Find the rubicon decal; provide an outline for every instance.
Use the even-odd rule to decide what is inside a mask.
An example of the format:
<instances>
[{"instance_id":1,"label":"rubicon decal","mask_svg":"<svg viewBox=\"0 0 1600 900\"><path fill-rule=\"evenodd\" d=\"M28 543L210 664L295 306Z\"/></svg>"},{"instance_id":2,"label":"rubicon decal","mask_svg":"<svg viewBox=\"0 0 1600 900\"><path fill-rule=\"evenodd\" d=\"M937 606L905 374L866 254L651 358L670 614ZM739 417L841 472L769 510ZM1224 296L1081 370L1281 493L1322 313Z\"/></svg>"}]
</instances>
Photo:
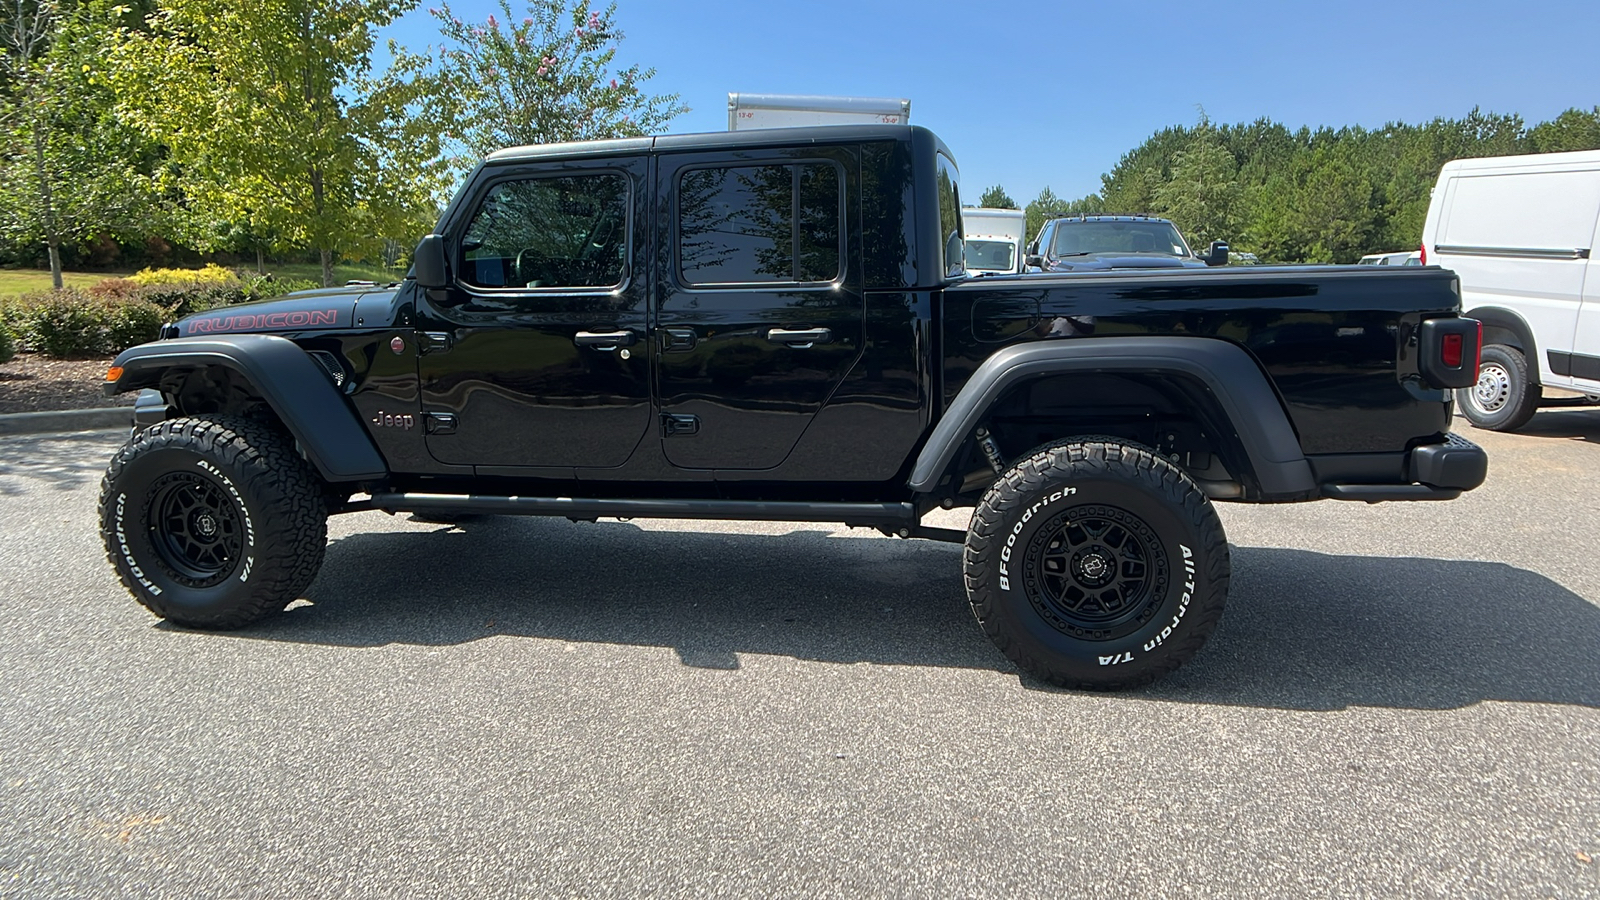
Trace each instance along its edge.
<instances>
[{"instance_id":1,"label":"rubicon decal","mask_svg":"<svg viewBox=\"0 0 1600 900\"><path fill-rule=\"evenodd\" d=\"M185 323L187 334L248 331L271 329L322 326L333 326L337 324L338 310L306 310L257 314L239 314L196 318Z\"/></svg>"}]
</instances>

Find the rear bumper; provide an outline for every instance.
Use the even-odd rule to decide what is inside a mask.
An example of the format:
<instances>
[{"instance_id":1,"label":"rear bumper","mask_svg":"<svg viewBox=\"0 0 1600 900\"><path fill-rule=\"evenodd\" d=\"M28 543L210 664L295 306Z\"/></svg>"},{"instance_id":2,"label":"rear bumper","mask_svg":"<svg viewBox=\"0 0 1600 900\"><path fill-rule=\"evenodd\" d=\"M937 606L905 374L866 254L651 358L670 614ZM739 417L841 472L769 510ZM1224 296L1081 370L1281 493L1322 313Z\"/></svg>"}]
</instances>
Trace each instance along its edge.
<instances>
[{"instance_id":1,"label":"rear bumper","mask_svg":"<svg viewBox=\"0 0 1600 900\"><path fill-rule=\"evenodd\" d=\"M1335 483L1322 485L1322 495L1329 498L1373 502L1393 500L1450 500L1481 485L1487 476L1487 455L1479 446L1451 432L1444 443L1424 445L1415 448L1407 454L1405 468L1410 484L1365 484Z\"/></svg>"}]
</instances>

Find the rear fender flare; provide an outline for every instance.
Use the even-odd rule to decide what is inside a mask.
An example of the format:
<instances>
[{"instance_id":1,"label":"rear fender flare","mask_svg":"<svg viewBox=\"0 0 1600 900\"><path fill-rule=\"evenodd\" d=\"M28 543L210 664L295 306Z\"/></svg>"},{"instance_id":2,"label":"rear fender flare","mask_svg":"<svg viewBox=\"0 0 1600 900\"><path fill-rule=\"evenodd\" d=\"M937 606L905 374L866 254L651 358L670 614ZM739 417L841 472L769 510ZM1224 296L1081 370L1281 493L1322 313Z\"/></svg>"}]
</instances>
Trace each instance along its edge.
<instances>
[{"instance_id":1,"label":"rear fender flare","mask_svg":"<svg viewBox=\"0 0 1600 900\"><path fill-rule=\"evenodd\" d=\"M1247 457L1261 491L1268 496L1308 495L1317 492L1316 481L1280 399L1264 372L1244 348L1213 338L1156 336L1152 337L1100 337L1028 343L999 350L980 366L943 414L918 457L907 484L916 492L935 491L963 444L988 415L991 408L1014 387L1037 378L1066 373L1124 373L1177 375L1202 384L1215 398Z\"/></svg>"},{"instance_id":2,"label":"rear fender flare","mask_svg":"<svg viewBox=\"0 0 1600 900\"><path fill-rule=\"evenodd\" d=\"M1540 360L1538 348L1532 329L1521 315L1509 309L1485 306L1461 314L1465 317L1479 320L1486 331L1482 344L1501 343L1490 339L1490 329L1501 329L1515 336L1518 346L1529 363L1529 375L1537 385L1540 381Z\"/></svg>"},{"instance_id":3,"label":"rear fender flare","mask_svg":"<svg viewBox=\"0 0 1600 900\"><path fill-rule=\"evenodd\" d=\"M238 372L258 390L326 481L348 482L383 478L388 467L350 404L305 351L286 338L271 335L243 334L221 336L171 339L148 343L125 350L112 364L123 369L119 379L106 385L108 395L158 386L164 374L172 370L220 366Z\"/></svg>"}]
</instances>

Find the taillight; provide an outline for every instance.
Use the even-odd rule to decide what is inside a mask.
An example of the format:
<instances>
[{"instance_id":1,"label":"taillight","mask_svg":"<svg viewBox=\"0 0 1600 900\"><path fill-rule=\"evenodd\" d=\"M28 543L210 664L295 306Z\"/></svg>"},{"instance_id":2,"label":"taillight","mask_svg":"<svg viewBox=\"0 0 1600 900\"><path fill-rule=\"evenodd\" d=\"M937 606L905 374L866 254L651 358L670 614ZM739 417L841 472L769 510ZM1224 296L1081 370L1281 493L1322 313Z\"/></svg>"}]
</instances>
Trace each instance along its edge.
<instances>
[{"instance_id":1,"label":"taillight","mask_svg":"<svg viewBox=\"0 0 1600 900\"><path fill-rule=\"evenodd\" d=\"M1463 336L1459 334L1445 334L1442 339L1441 358L1444 365L1451 368L1460 368L1462 358Z\"/></svg>"},{"instance_id":2,"label":"taillight","mask_svg":"<svg viewBox=\"0 0 1600 900\"><path fill-rule=\"evenodd\" d=\"M1424 244L1419 246L1419 259L1420 265L1428 265L1426 245Z\"/></svg>"},{"instance_id":3,"label":"taillight","mask_svg":"<svg viewBox=\"0 0 1600 900\"><path fill-rule=\"evenodd\" d=\"M1469 318L1450 316L1426 319L1421 323L1417 340L1419 371L1427 381L1439 388L1459 388L1468 387L1476 383L1482 336L1482 322Z\"/></svg>"}]
</instances>

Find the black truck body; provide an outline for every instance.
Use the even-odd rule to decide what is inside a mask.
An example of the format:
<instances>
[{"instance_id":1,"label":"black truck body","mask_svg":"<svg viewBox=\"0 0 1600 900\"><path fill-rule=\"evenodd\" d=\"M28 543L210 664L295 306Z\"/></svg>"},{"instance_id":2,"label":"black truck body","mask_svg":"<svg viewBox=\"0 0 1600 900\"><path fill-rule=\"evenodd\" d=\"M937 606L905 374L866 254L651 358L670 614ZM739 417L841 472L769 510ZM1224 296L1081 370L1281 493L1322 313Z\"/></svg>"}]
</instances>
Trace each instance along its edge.
<instances>
[{"instance_id":1,"label":"black truck body","mask_svg":"<svg viewBox=\"0 0 1600 900\"><path fill-rule=\"evenodd\" d=\"M1145 459L1210 501L1449 499L1480 484L1487 469L1482 451L1449 434L1452 389L1476 381L1478 323L1460 317L1456 278L1440 268L1321 267L1123 271L968 278L962 273L958 173L948 148L923 128L854 126L642 138L513 149L493 154L470 178L417 251L413 273L400 284L317 291L193 315L119 357L107 392L141 390L140 429L198 418L251 421L292 439L328 512L375 508L443 515L479 512L842 521L901 535L966 540L972 556L977 533L922 527L931 508L980 505L1038 448L1092 446L1094 459ZM1096 678L1018 662L1061 683L1114 687L1146 677ZM106 525L108 547L123 576L137 561ZM1079 555L1099 571L1116 549ZM1126 552L1149 561L1160 539Z\"/></svg>"}]
</instances>

